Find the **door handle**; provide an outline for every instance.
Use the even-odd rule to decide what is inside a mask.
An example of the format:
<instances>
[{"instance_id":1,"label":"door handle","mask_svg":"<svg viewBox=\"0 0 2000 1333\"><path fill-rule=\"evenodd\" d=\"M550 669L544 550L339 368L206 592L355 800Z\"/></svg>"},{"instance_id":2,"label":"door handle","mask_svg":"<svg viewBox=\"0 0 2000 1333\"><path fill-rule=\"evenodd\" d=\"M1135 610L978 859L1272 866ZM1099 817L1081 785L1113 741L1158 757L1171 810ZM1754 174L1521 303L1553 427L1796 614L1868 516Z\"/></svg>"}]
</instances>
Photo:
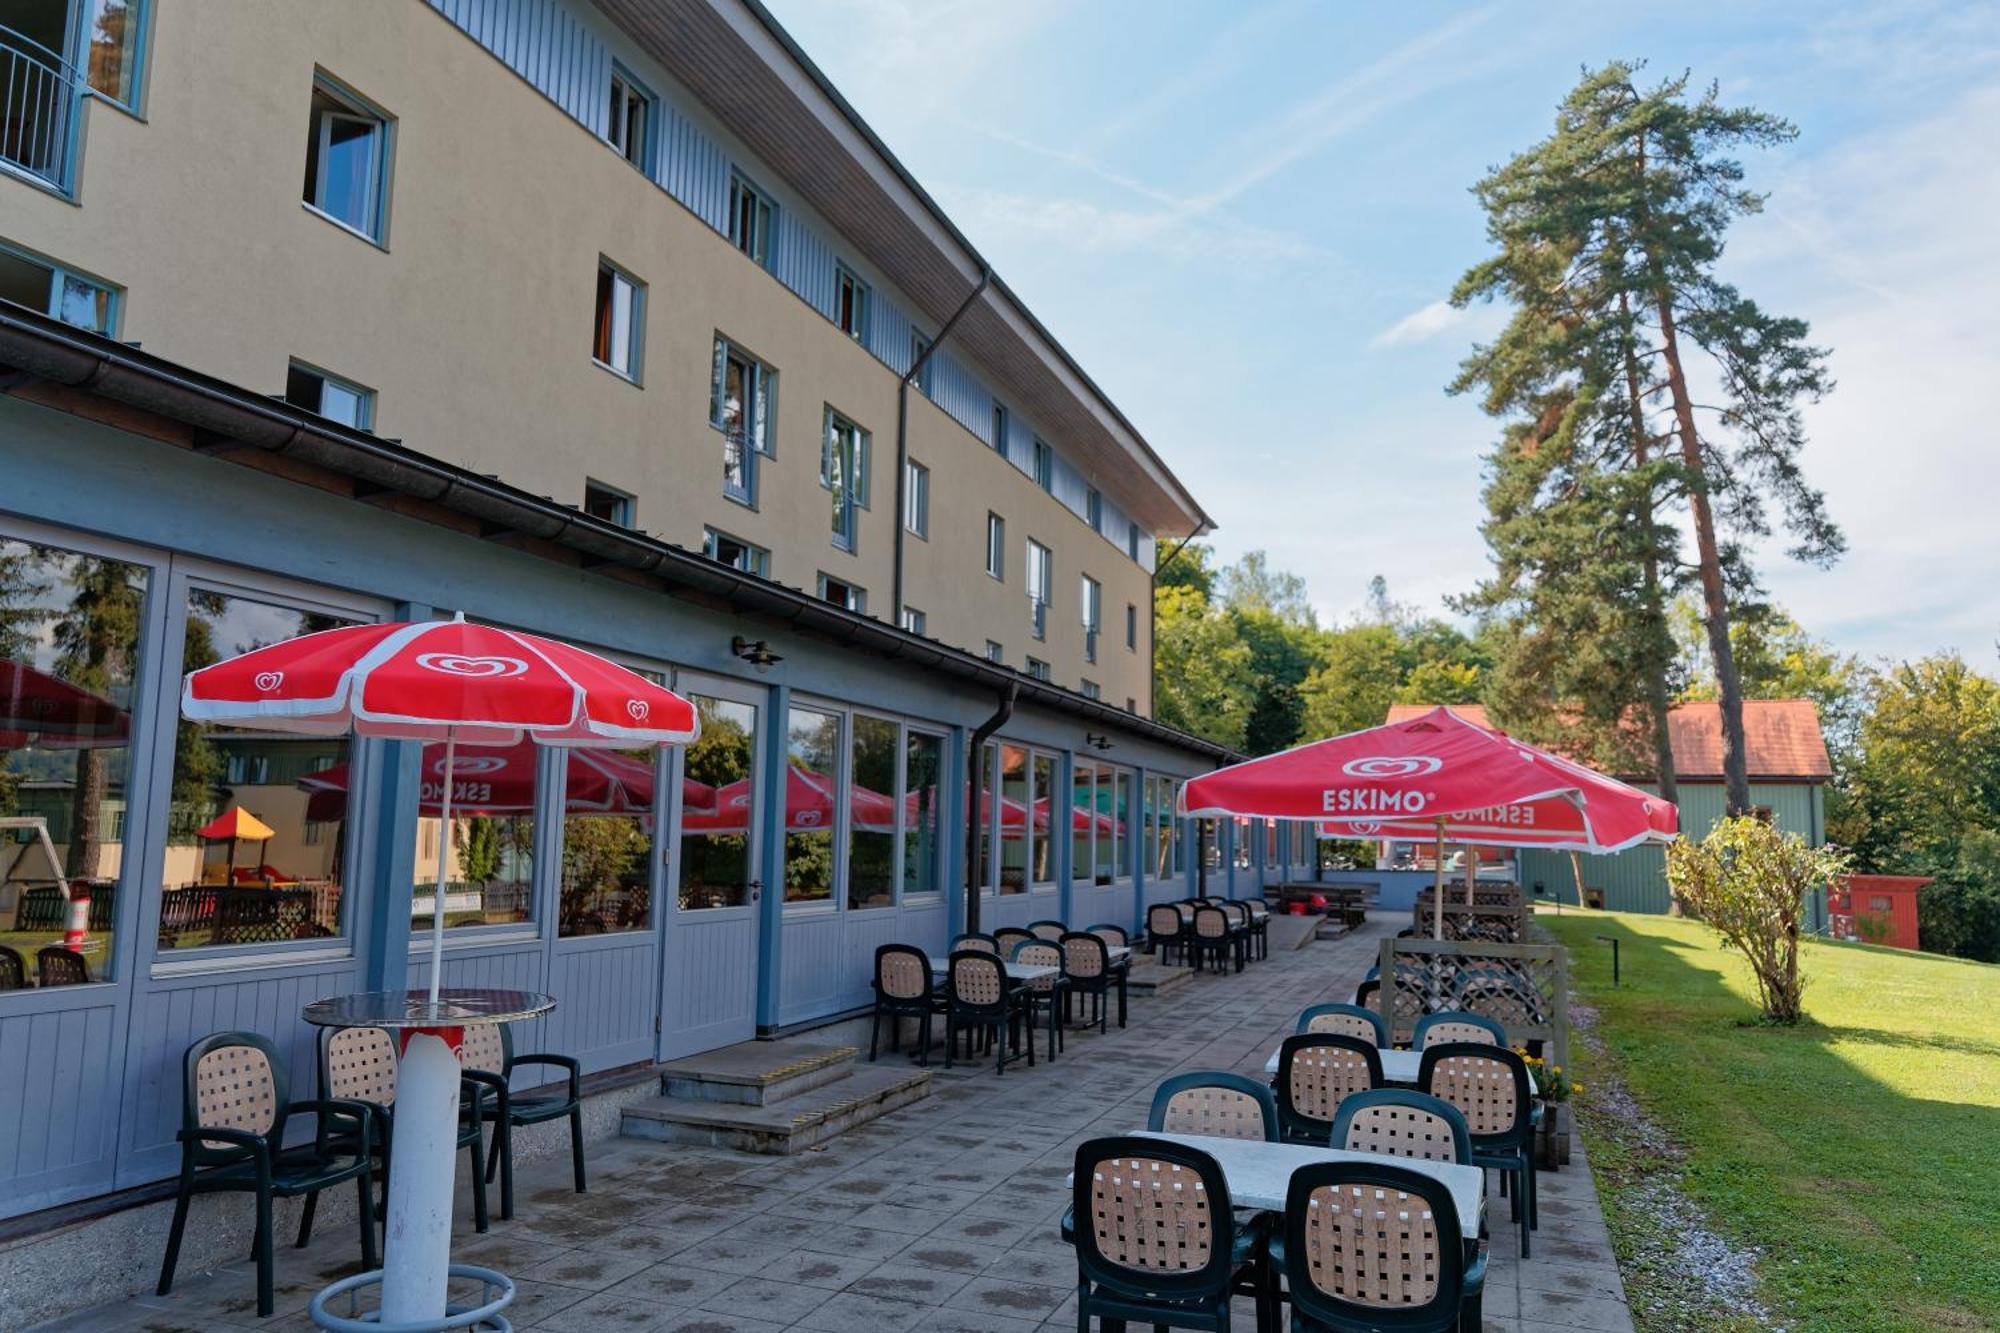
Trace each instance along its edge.
<instances>
[{"instance_id":1,"label":"door handle","mask_svg":"<svg viewBox=\"0 0 2000 1333\"><path fill-rule=\"evenodd\" d=\"M763 886L761 880L752 879L747 885L750 902L754 905L760 903Z\"/></svg>"}]
</instances>

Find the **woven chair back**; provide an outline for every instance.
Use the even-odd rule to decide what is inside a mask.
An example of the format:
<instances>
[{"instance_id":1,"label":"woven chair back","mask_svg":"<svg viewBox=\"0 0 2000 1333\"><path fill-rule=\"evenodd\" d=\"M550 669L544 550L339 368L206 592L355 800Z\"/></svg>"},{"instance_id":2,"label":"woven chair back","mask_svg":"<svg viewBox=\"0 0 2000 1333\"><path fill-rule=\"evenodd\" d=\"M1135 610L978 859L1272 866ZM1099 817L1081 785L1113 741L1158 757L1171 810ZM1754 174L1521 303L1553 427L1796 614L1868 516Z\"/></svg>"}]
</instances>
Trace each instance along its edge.
<instances>
[{"instance_id":1,"label":"woven chair back","mask_svg":"<svg viewBox=\"0 0 2000 1333\"><path fill-rule=\"evenodd\" d=\"M1473 1135L1505 1134L1515 1129L1526 1109L1521 1105L1514 1070L1502 1059L1480 1055L1458 1054L1439 1059L1431 1068L1427 1092L1453 1104L1464 1116Z\"/></svg>"},{"instance_id":2,"label":"woven chair back","mask_svg":"<svg viewBox=\"0 0 2000 1333\"><path fill-rule=\"evenodd\" d=\"M1457 1141L1451 1123L1442 1116L1425 1108L1383 1102L1356 1110L1349 1121L1344 1141L1337 1145L1346 1150L1441 1162L1458 1162Z\"/></svg>"},{"instance_id":3,"label":"woven chair back","mask_svg":"<svg viewBox=\"0 0 2000 1333\"><path fill-rule=\"evenodd\" d=\"M1149 931L1162 935L1173 935L1179 932L1182 927L1182 916L1172 904L1160 904L1149 909L1147 918Z\"/></svg>"},{"instance_id":4,"label":"woven chair back","mask_svg":"<svg viewBox=\"0 0 2000 1333\"><path fill-rule=\"evenodd\" d=\"M1254 1096L1238 1089L1212 1086L1198 1086L1183 1089L1173 1094L1165 1105L1161 1128L1163 1132L1260 1141L1267 1138L1263 1107Z\"/></svg>"},{"instance_id":5,"label":"woven chair back","mask_svg":"<svg viewBox=\"0 0 2000 1333\"><path fill-rule=\"evenodd\" d=\"M1099 1256L1114 1265L1144 1272L1175 1274L1199 1270L1209 1264L1215 1242L1215 1219L1200 1172L1180 1163L1139 1156L1102 1159L1094 1165L1090 1184L1088 1220Z\"/></svg>"},{"instance_id":6,"label":"woven chair back","mask_svg":"<svg viewBox=\"0 0 2000 1333\"><path fill-rule=\"evenodd\" d=\"M464 1028L460 1053L462 1065L465 1069L499 1074L505 1072L505 1048L500 1026L496 1024L478 1024Z\"/></svg>"},{"instance_id":7,"label":"woven chair back","mask_svg":"<svg viewBox=\"0 0 2000 1333\"><path fill-rule=\"evenodd\" d=\"M333 1098L357 1100L387 1107L394 1104L397 1084L397 1054L395 1041L385 1029L374 1026L336 1029L328 1036L326 1044L326 1095Z\"/></svg>"},{"instance_id":8,"label":"woven chair back","mask_svg":"<svg viewBox=\"0 0 2000 1333\"><path fill-rule=\"evenodd\" d=\"M26 984L26 972L25 961L20 953L11 948L0 946L0 991L22 989Z\"/></svg>"},{"instance_id":9,"label":"woven chair back","mask_svg":"<svg viewBox=\"0 0 2000 1333\"><path fill-rule=\"evenodd\" d=\"M1030 932L1037 938L1046 941L1055 942L1060 940L1066 929L1061 923L1053 922L1042 922L1033 924L1029 928Z\"/></svg>"},{"instance_id":10,"label":"woven chair back","mask_svg":"<svg viewBox=\"0 0 2000 1333\"><path fill-rule=\"evenodd\" d=\"M1287 1088L1291 1108L1300 1115L1323 1121L1333 1121L1341 1101L1351 1093L1368 1090L1373 1086L1372 1072L1363 1053L1340 1046L1303 1046L1293 1052Z\"/></svg>"},{"instance_id":11,"label":"woven chair back","mask_svg":"<svg viewBox=\"0 0 2000 1333\"><path fill-rule=\"evenodd\" d=\"M1373 1044L1377 1042L1379 1035L1376 1025L1360 1015L1347 1013L1335 1012L1317 1014L1308 1020L1305 1032L1315 1034L1323 1033L1353 1037Z\"/></svg>"},{"instance_id":12,"label":"woven chair back","mask_svg":"<svg viewBox=\"0 0 2000 1333\"><path fill-rule=\"evenodd\" d=\"M1290 1266L1295 1280L1302 1273L1317 1291L1347 1302L1384 1309L1426 1305L1438 1294L1443 1258L1439 1229L1427 1200L1369 1183L1353 1182L1315 1188L1308 1196L1304 1232L1306 1245L1305 1264Z\"/></svg>"},{"instance_id":13,"label":"woven chair back","mask_svg":"<svg viewBox=\"0 0 2000 1333\"><path fill-rule=\"evenodd\" d=\"M1464 1042L1493 1045L1500 1045L1489 1028L1479 1024L1446 1020L1432 1023L1425 1027L1422 1048L1427 1049L1431 1046L1447 1042Z\"/></svg>"},{"instance_id":14,"label":"woven chair back","mask_svg":"<svg viewBox=\"0 0 2000 1333\"><path fill-rule=\"evenodd\" d=\"M901 950L885 950L877 956L877 980L883 994L896 1000L918 1000L924 998L930 991L930 973L927 961L915 953Z\"/></svg>"},{"instance_id":15,"label":"woven chair back","mask_svg":"<svg viewBox=\"0 0 2000 1333\"><path fill-rule=\"evenodd\" d=\"M1194 914L1194 926L1196 934L1205 939L1217 939L1226 937L1229 931L1230 923L1229 917L1222 909L1211 906L1197 908Z\"/></svg>"},{"instance_id":16,"label":"woven chair back","mask_svg":"<svg viewBox=\"0 0 2000 1333\"><path fill-rule=\"evenodd\" d=\"M82 954L57 945L42 948L37 952L38 984L42 987L87 984L90 980L87 961Z\"/></svg>"},{"instance_id":17,"label":"woven chair back","mask_svg":"<svg viewBox=\"0 0 2000 1333\"><path fill-rule=\"evenodd\" d=\"M1014 954L1014 962L1025 965L1052 967L1058 969L1054 974L1033 979L1024 983L1032 990L1045 993L1053 990L1062 973L1065 961L1064 949L1055 944L1040 939L1021 944Z\"/></svg>"},{"instance_id":18,"label":"woven chair back","mask_svg":"<svg viewBox=\"0 0 2000 1333\"><path fill-rule=\"evenodd\" d=\"M949 974L952 996L962 1003L984 1007L997 1006L1002 1003L1004 992L1004 971L997 957L960 952L951 957Z\"/></svg>"},{"instance_id":19,"label":"woven chair back","mask_svg":"<svg viewBox=\"0 0 2000 1333\"><path fill-rule=\"evenodd\" d=\"M195 1100L200 1126L232 1129L260 1135L270 1133L278 1118L277 1079L269 1058L260 1048L248 1045L224 1045L206 1052L197 1062L195 1074ZM207 1148L228 1149L237 1146L221 1140L203 1140Z\"/></svg>"},{"instance_id":20,"label":"woven chair back","mask_svg":"<svg viewBox=\"0 0 2000 1333\"><path fill-rule=\"evenodd\" d=\"M1069 974L1075 978L1094 979L1103 976L1107 970L1105 944L1098 936L1079 933L1071 933L1063 937L1062 946Z\"/></svg>"},{"instance_id":21,"label":"woven chair back","mask_svg":"<svg viewBox=\"0 0 2000 1333\"><path fill-rule=\"evenodd\" d=\"M952 947L952 952L965 951L974 951L992 954L997 957L999 952L997 942L993 939L978 935L964 935L955 940Z\"/></svg>"}]
</instances>

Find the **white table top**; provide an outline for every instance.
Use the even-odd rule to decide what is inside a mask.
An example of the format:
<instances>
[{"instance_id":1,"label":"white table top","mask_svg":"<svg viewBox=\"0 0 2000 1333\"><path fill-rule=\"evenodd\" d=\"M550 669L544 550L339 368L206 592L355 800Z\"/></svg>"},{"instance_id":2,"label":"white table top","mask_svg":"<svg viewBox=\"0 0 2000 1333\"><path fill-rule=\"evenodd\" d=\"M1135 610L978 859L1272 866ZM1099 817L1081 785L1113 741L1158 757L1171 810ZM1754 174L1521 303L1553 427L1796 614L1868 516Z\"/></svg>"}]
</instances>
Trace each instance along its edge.
<instances>
[{"instance_id":1,"label":"white table top","mask_svg":"<svg viewBox=\"0 0 2000 1333\"><path fill-rule=\"evenodd\" d=\"M1032 965L1006 961L1003 965L1007 978L1018 981L1031 981L1057 975L1061 969L1051 965ZM930 968L934 976L942 977L947 974L949 967L948 960L929 955Z\"/></svg>"},{"instance_id":2,"label":"white table top","mask_svg":"<svg viewBox=\"0 0 2000 1333\"><path fill-rule=\"evenodd\" d=\"M1484 1170L1471 1166L1308 1146L1216 1137L1139 1131L1139 1137L1157 1138L1196 1148L1213 1156L1224 1172L1233 1206L1283 1211L1292 1172L1302 1166L1326 1162L1355 1162L1377 1165L1388 1163L1440 1181L1450 1190L1464 1238L1477 1239L1484 1202Z\"/></svg>"},{"instance_id":3,"label":"white table top","mask_svg":"<svg viewBox=\"0 0 2000 1333\"><path fill-rule=\"evenodd\" d=\"M1384 1081L1391 1083L1415 1085L1420 1077L1421 1052L1395 1049L1379 1049ZM1275 1077L1278 1072L1282 1047L1274 1048L1266 1063L1264 1072Z\"/></svg>"}]
</instances>

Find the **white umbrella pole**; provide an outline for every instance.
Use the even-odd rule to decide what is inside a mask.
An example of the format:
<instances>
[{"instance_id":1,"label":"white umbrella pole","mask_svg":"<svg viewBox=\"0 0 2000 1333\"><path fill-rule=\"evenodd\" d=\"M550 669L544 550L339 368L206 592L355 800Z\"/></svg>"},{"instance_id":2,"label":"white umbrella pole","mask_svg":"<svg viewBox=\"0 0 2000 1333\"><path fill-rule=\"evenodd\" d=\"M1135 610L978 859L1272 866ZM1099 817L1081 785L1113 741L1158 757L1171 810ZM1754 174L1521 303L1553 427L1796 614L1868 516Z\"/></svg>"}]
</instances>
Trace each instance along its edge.
<instances>
[{"instance_id":1,"label":"white umbrella pole","mask_svg":"<svg viewBox=\"0 0 2000 1333\"><path fill-rule=\"evenodd\" d=\"M1444 854L1444 840L1445 820L1439 817L1436 827L1434 902L1434 938L1442 940L1443 903L1447 885Z\"/></svg>"},{"instance_id":2,"label":"white umbrella pole","mask_svg":"<svg viewBox=\"0 0 2000 1333\"><path fill-rule=\"evenodd\" d=\"M1470 844L1465 846L1465 905L1469 908L1473 906L1476 877L1476 852Z\"/></svg>"},{"instance_id":3,"label":"white umbrella pole","mask_svg":"<svg viewBox=\"0 0 2000 1333\"><path fill-rule=\"evenodd\" d=\"M441 813L443 824L434 903L430 964L429 1002L434 1009L438 1002L441 981L446 883L452 848L452 802L455 762L455 735L448 727L442 777Z\"/></svg>"}]
</instances>

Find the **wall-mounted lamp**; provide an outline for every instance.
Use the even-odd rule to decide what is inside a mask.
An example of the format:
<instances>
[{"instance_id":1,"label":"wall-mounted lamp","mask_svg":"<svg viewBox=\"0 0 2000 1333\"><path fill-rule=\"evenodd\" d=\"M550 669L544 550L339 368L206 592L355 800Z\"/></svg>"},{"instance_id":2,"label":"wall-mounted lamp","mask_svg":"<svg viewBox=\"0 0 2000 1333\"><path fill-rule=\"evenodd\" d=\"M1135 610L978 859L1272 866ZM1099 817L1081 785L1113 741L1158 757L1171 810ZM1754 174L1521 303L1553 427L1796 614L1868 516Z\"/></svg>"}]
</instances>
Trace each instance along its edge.
<instances>
[{"instance_id":1,"label":"wall-mounted lamp","mask_svg":"<svg viewBox=\"0 0 2000 1333\"><path fill-rule=\"evenodd\" d=\"M766 672L774 664L783 660L782 656L772 651L765 640L752 641L740 636L732 638L731 651L734 656L749 663L760 673Z\"/></svg>"},{"instance_id":2,"label":"wall-mounted lamp","mask_svg":"<svg viewBox=\"0 0 2000 1333\"><path fill-rule=\"evenodd\" d=\"M1113 743L1106 734L1086 733L1085 744L1100 751L1106 751L1113 748Z\"/></svg>"}]
</instances>

